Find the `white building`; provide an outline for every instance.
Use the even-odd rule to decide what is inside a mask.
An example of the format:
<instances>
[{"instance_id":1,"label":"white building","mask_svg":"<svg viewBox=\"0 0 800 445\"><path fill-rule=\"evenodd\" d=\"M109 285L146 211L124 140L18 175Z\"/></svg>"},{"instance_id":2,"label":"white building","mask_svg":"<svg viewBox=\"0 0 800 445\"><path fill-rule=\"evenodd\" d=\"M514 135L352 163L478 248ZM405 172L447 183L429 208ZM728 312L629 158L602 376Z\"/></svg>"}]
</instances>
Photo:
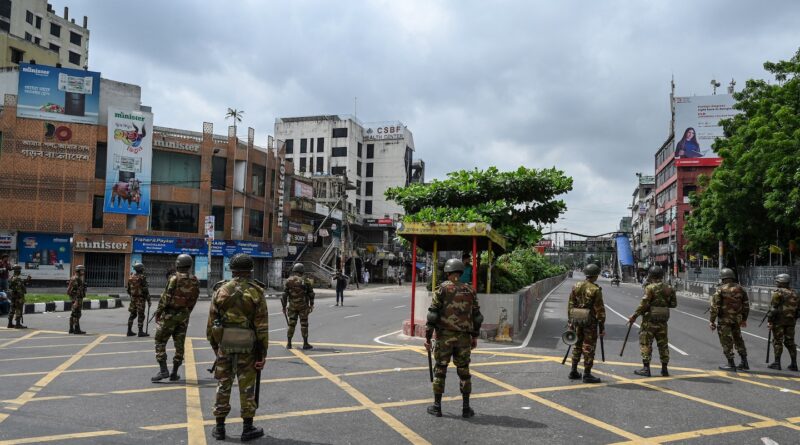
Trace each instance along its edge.
<instances>
[{"instance_id":1,"label":"white building","mask_svg":"<svg viewBox=\"0 0 800 445\"><path fill-rule=\"evenodd\" d=\"M396 219L396 215L403 214L403 209L395 203L386 200L384 193L389 187L405 186L412 182L413 177L424 178L423 163L413 164L414 143L411 131L400 121L363 123L350 116L323 115L319 116L277 118L275 125L275 138L285 143L287 160L293 160L296 174L312 178L316 176L344 176L356 189L348 193L347 209L359 219L382 218L388 217ZM315 190L315 194L321 198L331 198L323 195L322 190Z\"/></svg>"},{"instance_id":2,"label":"white building","mask_svg":"<svg viewBox=\"0 0 800 445\"><path fill-rule=\"evenodd\" d=\"M63 17L58 16L47 0L30 0L20 1L0 0L0 30L50 50L58 54L59 61L63 67L79 69L88 68L89 29L87 16L83 16L82 25L76 24L75 19L69 19L69 10L65 6ZM24 55L20 54L19 59L29 61Z\"/></svg>"}]
</instances>

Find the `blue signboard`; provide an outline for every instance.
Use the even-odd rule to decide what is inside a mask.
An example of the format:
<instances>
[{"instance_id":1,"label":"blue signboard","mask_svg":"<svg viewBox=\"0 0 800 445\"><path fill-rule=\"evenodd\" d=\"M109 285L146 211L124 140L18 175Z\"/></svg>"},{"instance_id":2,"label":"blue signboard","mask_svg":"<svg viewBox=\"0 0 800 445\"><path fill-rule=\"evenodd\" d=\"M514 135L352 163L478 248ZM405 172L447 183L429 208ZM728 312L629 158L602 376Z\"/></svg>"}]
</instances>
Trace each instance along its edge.
<instances>
[{"instance_id":1,"label":"blue signboard","mask_svg":"<svg viewBox=\"0 0 800 445\"><path fill-rule=\"evenodd\" d=\"M98 124L99 112L100 80L100 73L89 71L30 64L26 63L19 63L19 71L17 117L52 120L57 121L90 124Z\"/></svg>"},{"instance_id":2,"label":"blue signboard","mask_svg":"<svg viewBox=\"0 0 800 445\"><path fill-rule=\"evenodd\" d=\"M135 236L133 240L133 253L165 254L179 254L184 253L192 255L207 255L207 241L201 238L184 238L149 236ZM267 243L252 241L228 240L214 240L212 246L212 256L219 256L230 257L238 253L246 253L255 258L272 258L272 245Z\"/></svg>"},{"instance_id":3,"label":"blue signboard","mask_svg":"<svg viewBox=\"0 0 800 445\"><path fill-rule=\"evenodd\" d=\"M18 261L23 268L22 275L30 275L33 279L52 280L69 279L72 254L70 235L19 232L17 236L18 244Z\"/></svg>"}]
</instances>

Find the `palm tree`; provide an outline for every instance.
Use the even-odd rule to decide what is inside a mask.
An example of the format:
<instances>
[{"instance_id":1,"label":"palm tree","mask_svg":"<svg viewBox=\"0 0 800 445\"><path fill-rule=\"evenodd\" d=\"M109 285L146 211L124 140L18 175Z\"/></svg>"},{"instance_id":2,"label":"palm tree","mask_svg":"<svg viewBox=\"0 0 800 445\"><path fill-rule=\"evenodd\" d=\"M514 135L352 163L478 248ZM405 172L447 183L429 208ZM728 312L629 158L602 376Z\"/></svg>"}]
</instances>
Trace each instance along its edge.
<instances>
[{"instance_id":1,"label":"palm tree","mask_svg":"<svg viewBox=\"0 0 800 445\"><path fill-rule=\"evenodd\" d=\"M237 127L237 123L242 121L242 115L244 114L244 110L240 110L228 108L225 117L226 119L231 118L233 119L234 133L238 138Z\"/></svg>"}]
</instances>

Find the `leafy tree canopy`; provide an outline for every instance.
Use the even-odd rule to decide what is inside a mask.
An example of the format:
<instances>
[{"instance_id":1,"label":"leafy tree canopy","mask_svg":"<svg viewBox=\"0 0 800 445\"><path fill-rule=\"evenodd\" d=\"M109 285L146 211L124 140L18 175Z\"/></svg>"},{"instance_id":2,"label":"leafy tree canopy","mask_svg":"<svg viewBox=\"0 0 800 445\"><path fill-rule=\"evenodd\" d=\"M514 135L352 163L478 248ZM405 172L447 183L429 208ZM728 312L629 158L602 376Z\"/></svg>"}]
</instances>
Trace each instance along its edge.
<instances>
[{"instance_id":1,"label":"leafy tree canopy","mask_svg":"<svg viewBox=\"0 0 800 445\"><path fill-rule=\"evenodd\" d=\"M388 189L385 194L387 198L396 202L405 209L407 222L486 222L510 241L510 248L520 245L531 245L539 239L541 233L532 225L554 223L566 209L566 203L555 198L572 190L572 179L558 169L529 169L521 166L516 171L501 172L494 166L483 171L476 169L471 171L463 170L449 173L445 180Z\"/></svg>"}]
</instances>

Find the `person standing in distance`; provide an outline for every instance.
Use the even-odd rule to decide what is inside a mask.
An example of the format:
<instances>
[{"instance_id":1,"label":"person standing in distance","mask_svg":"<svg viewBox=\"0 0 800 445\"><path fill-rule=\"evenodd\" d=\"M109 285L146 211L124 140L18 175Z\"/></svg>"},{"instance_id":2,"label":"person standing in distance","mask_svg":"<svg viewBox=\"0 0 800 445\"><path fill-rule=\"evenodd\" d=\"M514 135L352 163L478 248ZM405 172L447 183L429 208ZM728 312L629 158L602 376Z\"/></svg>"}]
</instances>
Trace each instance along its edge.
<instances>
[{"instance_id":1,"label":"person standing in distance","mask_svg":"<svg viewBox=\"0 0 800 445\"><path fill-rule=\"evenodd\" d=\"M335 306L343 305L344 291L347 286L347 278L341 271L337 271L335 276L336 288L336 302Z\"/></svg>"},{"instance_id":2,"label":"person standing in distance","mask_svg":"<svg viewBox=\"0 0 800 445\"><path fill-rule=\"evenodd\" d=\"M127 336L133 336L137 335L133 332L132 327L134 320L138 318L137 325L138 327L138 337L147 337L150 335L145 333L143 329L145 318L145 302L150 308L151 301L147 279L144 273L146 268L140 262L133 265L134 272L129 278L127 287L127 291L130 296L129 313Z\"/></svg>"},{"instance_id":3,"label":"person standing in distance","mask_svg":"<svg viewBox=\"0 0 800 445\"><path fill-rule=\"evenodd\" d=\"M69 334L82 335L87 333L80 329L80 320L82 313L83 298L85 298L87 286L84 277L85 269L83 265L77 265L75 268L75 275L72 276L68 283L67 293L71 300L71 310Z\"/></svg>"},{"instance_id":4,"label":"person standing in distance","mask_svg":"<svg viewBox=\"0 0 800 445\"><path fill-rule=\"evenodd\" d=\"M645 288L644 296L640 304L628 321L632 325L638 317L642 315L642 323L640 329L640 348L643 365L642 369L633 372L637 375L651 377L650 366L652 352L652 343L655 338L657 344L662 367L661 376L669 376L668 369L669 356L668 337L668 331L669 309L677 307L677 298L674 290L662 281L664 273L660 266L656 265L649 268L648 279L649 283Z\"/></svg>"},{"instance_id":5,"label":"person standing in distance","mask_svg":"<svg viewBox=\"0 0 800 445\"><path fill-rule=\"evenodd\" d=\"M710 326L711 331L717 330L722 348L727 361L727 365L722 365L718 368L726 371L749 370L749 365L747 359L747 352L740 328L746 327L749 313L749 300L746 292L735 280L735 272L727 267L720 270L720 278L722 283L717 289L711 300L710 315ZM740 356L742 362L737 366L734 362L734 346Z\"/></svg>"},{"instance_id":6,"label":"person standing in distance","mask_svg":"<svg viewBox=\"0 0 800 445\"><path fill-rule=\"evenodd\" d=\"M775 279L777 288L773 294L768 315L769 322L768 326L772 331L774 354L774 362L767 367L771 369L781 370L781 357L784 346L788 349L791 361L787 369L793 371L798 371L795 338L795 329L800 303L797 293L790 287L791 277L787 274L778 274Z\"/></svg>"},{"instance_id":7,"label":"person standing in distance","mask_svg":"<svg viewBox=\"0 0 800 445\"><path fill-rule=\"evenodd\" d=\"M590 263L583 269L586 279L575 284L569 296L568 309L569 324L576 334L577 338L572 357L572 368L568 378L573 380L582 379L584 383L600 383L600 379L591 374L598 335L602 338L605 334L604 324L605 326L606 316L602 293L602 289L595 283L600 273L600 266ZM584 359L584 371L583 375L576 370L582 355Z\"/></svg>"},{"instance_id":8,"label":"person standing in distance","mask_svg":"<svg viewBox=\"0 0 800 445\"><path fill-rule=\"evenodd\" d=\"M474 410L470 407L471 379L469 368L471 357L471 350L477 346L477 340L483 320L477 297L471 286L458 281L464 270L464 264L460 260L453 258L446 262L444 269L447 279L435 292L427 316L425 348L429 351L433 350L435 361L433 387L434 403L426 409L428 413L437 417L442 417L441 402L444 391L447 369L452 357L460 380L460 391L462 395L462 417L469 418L475 415ZM436 338L432 346L432 339L435 332Z\"/></svg>"},{"instance_id":9,"label":"person standing in distance","mask_svg":"<svg viewBox=\"0 0 800 445\"><path fill-rule=\"evenodd\" d=\"M252 278L253 260L248 254L236 254L229 260L233 279L216 284L210 307L207 328L207 337L216 355L214 378L218 380L214 413L216 425L212 430L212 436L218 440L225 440L225 420L231 409L230 401L232 385L235 377L238 381L241 412L244 424L241 436L241 441L247 441L264 436L263 428L253 427L253 420L258 406L257 393L257 383L266 360L269 337L269 330L267 306L262 285Z\"/></svg>"},{"instance_id":10,"label":"person standing in distance","mask_svg":"<svg viewBox=\"0 0 800 445\"><path fill-rule=\"evenodd\" d=\"M184 354L185 338L191 313L199 296L199 282L197 278L189 273L193 263L192 257L186 254L180 254L175 261L176 273L170 276L167 286L161 296L155 315L155 320L158 327L154 337L156 358L160 368L159 372L150 379L153 383L167 378L172 382L181 379L177 371L183 362ZM171 337L173 341L175 349L172 373L167 369L167 362L166 344Z\"/></svg>"},{"instance_id":11,"label":"person standing in distance","mask_svg":"<svg viewBox=\"0 0 800 445\"><path fill-rule=\"evenodd\" d=\"M284 285L284 290L281 299L283 313L287 316L288 323L287 340L286 349L292 349L292 340L295 330L298 318L300 319L301 331L304 343L302 348L306 350L314 348L308 343L309 327L308 316L313 311L315 294L310 280L304 278L304 265L301 263L295 263L292 268L292 274L286 281Z\"/></svg>"},{"instance_id":12,"label":"person standing in distance","mask_svg":"<svg viewBox=\"0 0 800 445\"><path fill-rule=\"evenodd\" d=\"M11 304L9 312L9 317L8 328L26 329L27 327L21 324L21 321L23 316L25 303L25 296L27 292L26 285L31 279L30 275L26 280L21 277L21 266L17 264L12 267L13 273L9 284L10 288L10 300ZM15 320L15 324L12 324L12 320Z\"/></svg>"}]
</instances>

